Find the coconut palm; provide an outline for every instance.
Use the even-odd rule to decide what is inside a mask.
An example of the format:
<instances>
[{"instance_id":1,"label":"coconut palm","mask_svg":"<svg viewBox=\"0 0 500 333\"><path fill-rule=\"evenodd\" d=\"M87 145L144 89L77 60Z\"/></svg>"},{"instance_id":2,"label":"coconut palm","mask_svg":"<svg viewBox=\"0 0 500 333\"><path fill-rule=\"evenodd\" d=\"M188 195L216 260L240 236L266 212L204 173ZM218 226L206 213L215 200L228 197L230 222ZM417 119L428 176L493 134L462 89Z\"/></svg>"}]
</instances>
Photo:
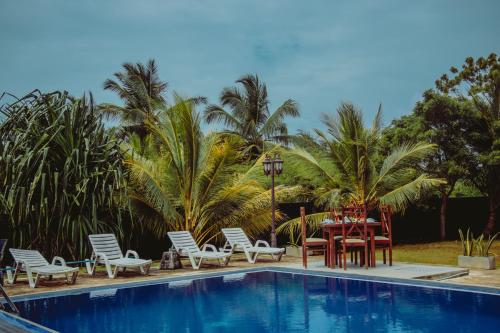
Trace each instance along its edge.
<instances>
[{"instance_id":1,"label":"coconut palm","mask_svg":"<svg viewBox=\"0 0 500 333\"><path fill-rule=\"evenodd\" d=\"M292 117L299 117L300 115L297 104L294 100L288 99L271 114L269 110L269 102L266 84L260 81L257 75L245 75L235 82L242 85L242 90L237 87L224 88L219 97L221 106L217 105L210 105L205 109L204 118L207 123L222 122L226 127L225 131L231 133L240 135L246 142L246 148L248 153L253 157L257 156L262 152L264 140L270 141L283 144L287 143L289 138L287 126L284 120L287 116ZM231 111L225 111L225 106Z\"/></svg>"},{"instance_id":2,"label":"coconut palm","mask_svg":"<svg viewBox=\"0 0 500 333\"><path fill-rule=\"evenodd\" d=\"M391 205L396 211L402 210L411 203L417 200L424 191L443 182L439 179L432 178L425 174L420 173L416 167L427 156L435 150L435 145L424 143L404 143L393 148L389 155L384 157L380 167L376 168L375 161L378 157L376 148L381 136L381 107L380 107L370 128L365 128L361 110L348 103L342 103L337 111L337 117L324 115L322 121L327 128L327 133L316 129L315 132L319 138L319 143L305 137L310 145L316 145L317 149L324 152L321 156L315 157L301 148L292 149L290 153L298 162L302 163L302 171L306 176L314 175L322 185L315 189L316 204L328 209L340 204L348 204L365 205L370 209L380 204ZM291 220L281 226L279 231L295 232L298 224L296 220ZM324 214L317 214L310 217L309 221L314 225L324 218Z\"/></svg>"},{"instance_id":3,"label":"coconut palm","mask_svg":"<svg viewBox=\"0 0 500 333\"><path fill-rule=\"evenodd\" d=\"M174 106L164 109L159 115L158 124L147 123L152 136L148 143L151 148L137 147L140 140L131 140L126 148L127 154L125 165L129 173L129 193L133 210L139 218L147 219L150 227L159 237L169 230L189 230L198 241L205 241L217 235L221 227L238 225L251 234L261 232L269 227L271 222L270 191L263 188L251 175L252 167L247 174L236 174L234 167L240 157L237 147L241 145L241 139L233 137L222 138L217 134L204 135L200 128L200 118L194 107L194 102L177 98L177 102ZM294 192L293 188L278 188L278 195L282 196Z\"/></svg>"},{"instance_id":4,"label":"coconut palm","mask_svg":"<svg viewBox=\"0 0 500 333\"><path fill-rule=\"evenodd\" d=\"M126 129L131 132L136 133L143 137L146 133L145 120L149 118L157 121L157 114L158 110L165 102L164 94L166 93L168 87L167 83L160 80L156 63L151 59L145 65L141 63L131 64L133 63L123 63L123 72L118 72L114 74L116 81L112 79L107 79L103 86L105 90L115 92L125 105L119 106L113 104L105 103L100 106L102 111L109 116L119 118Z\"/></svg>"}]
</instances>

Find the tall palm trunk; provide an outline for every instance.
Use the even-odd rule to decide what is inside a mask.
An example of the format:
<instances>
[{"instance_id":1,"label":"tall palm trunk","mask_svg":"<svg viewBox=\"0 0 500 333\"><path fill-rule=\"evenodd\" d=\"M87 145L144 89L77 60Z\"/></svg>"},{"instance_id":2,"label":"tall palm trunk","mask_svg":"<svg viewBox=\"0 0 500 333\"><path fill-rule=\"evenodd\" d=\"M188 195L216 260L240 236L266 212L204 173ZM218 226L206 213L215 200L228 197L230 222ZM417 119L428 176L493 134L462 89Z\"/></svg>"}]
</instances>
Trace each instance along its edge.
<instances>
[{"instance_id":1,"label":"tall palm trunk","mask_svg":"<svg viewBox=\"0 0 500 333\"><path fill-rule=\"evenodd\" d=\"M446 239L446 215L448 199L448 193L445 191L441 191L441 197L440 218L440 240L443 241Z\"/></svg>"}]
</instances>

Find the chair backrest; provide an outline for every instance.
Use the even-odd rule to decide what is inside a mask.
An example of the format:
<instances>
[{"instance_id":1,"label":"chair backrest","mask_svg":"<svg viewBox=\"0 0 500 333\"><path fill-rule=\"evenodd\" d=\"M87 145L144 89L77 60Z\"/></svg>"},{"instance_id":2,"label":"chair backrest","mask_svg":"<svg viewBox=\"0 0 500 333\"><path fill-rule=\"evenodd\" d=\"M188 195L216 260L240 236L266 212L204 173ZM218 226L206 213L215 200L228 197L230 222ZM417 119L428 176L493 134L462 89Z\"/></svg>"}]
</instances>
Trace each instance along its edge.
<instances>
[{"instance_id":1,"label":"chair backrest","mask_svg":"<svg viewBox=\"0 0 500 333\"><path fill-rule=\"evenodd\" d=\"M111 260L123 258L123 254L120 247L114 234L93 234L89 236L89 240L93 249L93 253L101 253L106 255L107 259Z\"/></svg>"},{"instance_id":2,"label":"chair backrest","mask_svg":"<svg viewBox=\"0 0 500 333\"><path fill-rule=\"evenodd\" d=\"M31 267L41 267L49 265L48 261L43 257L39 251L35 250L30 250L18 249L10 248L9 250L16 263L22 262Z\"/></svg>"},{"instance_id":3,"label":"chair backrest","mask_svg":"<svg viewBox=\"0 0 500 333\"><path fill-rule=\"evenodd\" d=\"M0 239L0 265L1 265L5 252L6 245L8 240L6 239Z\"/></svg>"},{"instance_id":4,"label":"chair backrest","mask_svg":"<svg viewBox=\"0 0 500 333\"><path fill-rule=\"evenodd\" d=\"M233 247L237 246L236 245L240 246L244 248L252 248L253 246L251 242L245 233L241 228L222 228L222 231L230 245Z\"/></svg>"},{"instance_id":5,"label":"chair backrest","mask_svg":"<svg viewBox=\"0 0 500 333\"><path fill-rule=\"evenodd\" d=\"M187 231L176 231L174 232L168 232L168 236L172 242L173 245L176 250L182 252L191 253L200 252L200 248L199 248L191 234Z\"/></svg>"},{"instance_id":6,"label":"chair backrest","mask_svg":"<svg viewBox=\"0 0 500 333\"><path fill-rule=\"evenodd\" d=\"M381 223L382 235L386 237L391 238L392 236L392 211L391 206L387 205L381 205L380 207L381 219Z\"/></svg>"},{"instance_id":7,"label":"chair backrest","mask_svg":"<svg viewBox=\"0 0 500 333\"><path fill-rule=\"evenodd\" d=\"M342 216L341 212L339 212L337 208L331 208L330 211L330 219L334 221L336 223L340 223L340 220Z\"/></svg>"},{"instance_id":8,"label":"chair backrest","mask_svg":"<svg viewBox=\"0 0 500 333\"><path fill-rule=\"evenodd\" d=\"M354 237L361 238L367 241L368 232L367 227L367 223L366 208L362 206L352 205L353 206L343 207L342 210L342 217L341 221L342 225L342 234L344 238Z\"/></svg>"}]
</instances>

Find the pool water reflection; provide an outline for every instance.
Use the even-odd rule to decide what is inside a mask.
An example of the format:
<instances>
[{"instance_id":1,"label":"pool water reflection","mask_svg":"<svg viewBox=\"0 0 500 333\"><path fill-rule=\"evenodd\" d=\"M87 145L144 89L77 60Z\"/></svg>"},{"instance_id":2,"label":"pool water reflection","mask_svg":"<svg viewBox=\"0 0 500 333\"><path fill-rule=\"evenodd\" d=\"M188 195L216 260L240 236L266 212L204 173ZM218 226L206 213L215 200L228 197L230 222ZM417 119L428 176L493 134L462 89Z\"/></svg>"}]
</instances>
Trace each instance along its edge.
<instances>
[{"instance_id":1,"label":"pool water reflection","mask_svg":"<svg viewBox=\"0 0 500 333\"><path fill-rule=\"evenodd\" d=\"M474 332L478 330L493 331L500 326L500 296L452 290L436 289L317 276L266 271L168 283L130 288L101 290L79 294L21 302L17 303L24 317L62 332L284 332Z\"/></svg>"}]
</instances>

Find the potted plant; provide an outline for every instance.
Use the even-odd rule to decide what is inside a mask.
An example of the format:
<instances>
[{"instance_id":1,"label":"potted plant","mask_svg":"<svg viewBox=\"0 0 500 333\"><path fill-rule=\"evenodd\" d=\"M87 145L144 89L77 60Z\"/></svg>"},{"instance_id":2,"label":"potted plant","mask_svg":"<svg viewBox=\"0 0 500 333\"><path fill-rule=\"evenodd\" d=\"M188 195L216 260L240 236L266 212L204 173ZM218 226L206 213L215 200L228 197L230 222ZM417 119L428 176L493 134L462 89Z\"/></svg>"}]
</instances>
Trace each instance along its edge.
<instances>
[{"instance_id":1,"label":"potted plant","mask_svg":"<svg viewBox=\"0 0 500 333\"><path fill-rule=\"evenodd\" d=\"M465 237L461 229L459 229L459 233L462 247L462 255L458 255L458 266L466 268L492 269L496 269L495 255L489 252L491 245L498 235L498 233L485 239L483 234L475 239L472 233L468 228Z\"/></svg>"}]
</instances>

